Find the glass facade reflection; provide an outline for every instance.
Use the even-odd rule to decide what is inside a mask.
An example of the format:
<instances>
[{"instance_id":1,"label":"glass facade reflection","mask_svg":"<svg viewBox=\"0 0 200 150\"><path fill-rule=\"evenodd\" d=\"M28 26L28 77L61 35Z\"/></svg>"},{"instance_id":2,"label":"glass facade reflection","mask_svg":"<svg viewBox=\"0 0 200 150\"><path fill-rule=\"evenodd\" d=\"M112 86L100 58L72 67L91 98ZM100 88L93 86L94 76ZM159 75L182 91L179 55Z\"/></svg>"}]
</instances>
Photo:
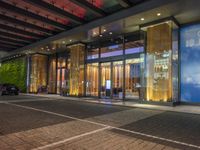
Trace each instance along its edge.
<instances>
[{"instance_id":1,"label":"glass facade reflection","mask_svg":"<svg viewBox=\"0 0 200 150\"><path fill-rule=\"evenodd\" d=\"M134 58L132 59L128 59L124 62L126 62L125 69L125 98L134 99L139 99L141 96L142 89L141 80L142 79L141 76L142 72L141 67L143 62L144 64L144 59L138 58Z\"/></svg>"},{"instance_id":2,"label":"glass facade reflection","mask_svg":"<svg viewBox=\"0 0 200 150\"><path fill-rule=\"evenodd\" d=\"M123 45L121 44L115 44L107 47L103 47L101 48L101 52L100 57L102 58L114 56L118 56L123 54Z\"/></svg>"},{"instance_id":3,"label":"glass facade reflection","mask_svg":"<svg viewBox=\"0 0 200 150\"><path fill-rule=\"evenodd\" d=\"M99 64L97 63L90 63L92 64L87 64L87 68L86 83L86 96L96 96L96 97L98 96L99 86L98 81L99 83Z\"/></svg>"},{"instance_id":4,"label":"glass facade reflection","mask_svg":"<svg viewBox=\"0 0 200 150\"><path fill-rule=\"evenodd\" d=\"M113 65L112 70L113 68L112 77L112 88L113 98L122 99L123 97L123 80L124 80L123 76L123 72L124 68L123 65L123 61L115 61L114 63L113 61Z\"/></svg>"},{"instance_id":5,"label":"glass facade reflection","mask_svg":"<svg viewBox=\"0 0 200 150\"><path fill-rule=\"evenodd\" d=\"M111 98L111 63L109 62L105 63L101 63L100 69L101 75L101 98Z\"/></svg>"},{"instance_id":6,"label":"glass facade reflection","mask_svg":"<svg viewBox=\"0 0 200 150\"><path fill-rule=\"evenodd\" d=\"M164 22L156 25L146 27L147 40L146 51L146 97L147 101L168 102L172 102L173 98L175 98L175 100L177 96L176 89L177 87L173 88L173 84L175 85L177 84L177 80L178 72L174 69L178 66L172 66L173 64L176 65L175 61L177 61L175 54L178 55L177 53L178 49L176 45L176 40L173 41L173 29L173 22L169 21L168 22ZM174 57L175 59L172 58Z\"/></svg>"},{"instance_id":7,"label":"glass facade reflection","mask_svg":"<svg viewBox=\"0 0 200 150\"><path fill-rule=\"evenodd\" d=\"M172 20L167 22L163 22L153 25L141 27L141 31L136 32L128 35L118 36L115 38L112 37L103 39L103 38L88 44L75 44L67 47L65 52L56 54L49 57L48 65L48 93L55 93L68 96L88 96L118 100L135 100L143 102L178 102L178 96L179 84L178 75L178 28L174 26Z\"/></svg>"}]
</instances>

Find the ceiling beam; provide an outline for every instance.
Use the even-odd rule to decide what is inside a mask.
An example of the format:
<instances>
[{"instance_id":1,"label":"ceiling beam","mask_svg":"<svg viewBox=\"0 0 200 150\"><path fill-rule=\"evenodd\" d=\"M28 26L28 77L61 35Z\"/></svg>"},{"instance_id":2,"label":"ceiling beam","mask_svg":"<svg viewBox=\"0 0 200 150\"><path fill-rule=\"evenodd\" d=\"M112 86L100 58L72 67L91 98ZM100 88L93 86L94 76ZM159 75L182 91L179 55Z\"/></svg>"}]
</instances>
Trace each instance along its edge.
<instances>
[{"instance_id":1,"label":"ceiling beam","mask_svg":"<svg viewBox=\"0 0 200 150\"><path fill-rule=\"evenodd\" d=\"M18 40L12 39L5 37L1 37L1 34L0 36L0 40L3 41L7 42L14 43L21 45L26 45L30 43L32 42L26 42L28 41L24 42Z\"/></svg>"},{"instance_id":2,"label":"ceiling beam","mask_svg":"<svg viewBox=\"0 0 200 150\"><path fill-rule=\"evenodd\" d=\"M43 9L45 9L52 13L59 15L61 17L65 17L69 19L69 20L78 24L83 24L85 21L82 19L73 14L66 11L53 5L54 4L51 4L42 0L23 0L27 3L31 3L30 4L34 5Z\"/></svg>"},{"instance_id":3,"label":"ceiling beam","mask_svg":"<svg viewBox=\"0 0 200 150\"><path fill-rule=\"evenodd\" d=\"M120 5L125 8L131 7L132 5L132 3L128 0L117 0Z\"/></svg>"},{"instance_id":4,"label":"ceiling beam","mask_svg":"<svg viewBox=\"0 0 200 150\"><path fill-rule=\"evenodd\" d=\"M0 47L9 48L14 48L15 49L20 47L8 45L1 43L0 42Z\"/></svg>"},{"instance_id":5,"label":"ceiling beam","mask_svg":"<svg viewBox=\"0 0 200 150\"><path fill-rule=\"evenodd\" d=\"M19 48L21 46L17 45L19 46L15 45L7 44L0 41L0 45L11 48Z\"/></svg>"},{"instance_id":6,"label":"ceiling beam","mask_svg":"<svg viewBox=\"0 0 200 150\"><path fill-rule=\"evenodd\" d=\"M29 11L27 11L23 9L16 6L14 6L5 2L1 1L0 2L0 7L10 11L24 16L29 17L42 22L46 24L50 25L56 28L61 30L65 30L70 29L70 27L66 25L64 25L62 24L47 18L31 12Z\"/></svg>"},{"instance_id":7,"label":"ceiling beam","mask_svg":"<svg viewBox=\"0 0 200 150\"><path fill-rule=\"evenodd\" d=\"M36 33L27 31L17 28L6 25L0 24L0 29L7 30L15 33L22 34L33 37L38 39L39 38L45 38L45 36L37 34Z\"/></svg>"},{"instance_id":8,"label":"ceiling beam","mask_svg":"<svg viewBox=\"0 0 200 150\"><path fill-rule=\"evenodd\" d=\"M134 5L129 8L122 10L102 18L95 20L83 25L75 27L72 29L68 31L65 31L56 35L34 43L18 49L13 51L11 54L15 54L21 52L26 52L27 49L32 49L43 45L48 44L56 40L57 40L80 33L84 32L93 28L114 22L123 18L129 17L130 16L134 16L147 11L166 5L171 4L175 4L181 1L182 0L173 1L175 0L167 0L163 1L159 0L146 0L145 2L138 5Z\"/></svg>"},{"instance_id":9,"label":"ceiling beam","mask_svg":"<svg viewBox=\"0 0 200 150\"><path fill-rule=\"evenodd\" d=\"M21 46L22 47L26 45L22 45L18 43L14 43L6 41L4 41L0 40L1 45L2 44L6 44L14 46Z\"/></svg>"},{"instance_id":10,"label":"ceiling beam","mask_svg":"<svg viewBox=\"0 0 200 150\"><path fill-rule=\"evenodd\" d=\"M106 14L103 10L102 10L94 5L85 0L71 0L72 2L86 9L87 10L88 10L97 15L102 17L107 15Z\"/></svg>"},{"instance_id":11,"label":"ceiling beam","mask_svg":"<svg viewBox=\"0 0 200 150\"><path fill-rule=\"evenodd\" d=\"M11 38L20 40L25 41L31 42L35 42L35 40L33 39L29 39L31 38L24 37L10 33L2 31L0 31L0 35L3 36Z\"/></svg>"},{"instance_id":12,"label":"ceiling beam","mask_svg":"<svg viewBox=\"0 0 200 150\"><path fill-rule=\"evenodd\" d=\"M53 34L53 31L39 26L33 24L23 21L17 19L12 17L7 16L0 14L0 20L2 20L12 23L22 26L28 28L36 30L42 32L46 34L51 35Z\"/></svg>"},{"instance_id":13,"label":"ceiling beam","mask_svg":"<svg viewBox=\"0 0 200 150\"><path fill-rule=\"evenodd\" d=\"M10 51L15 49L11 49L0 46L0 51Z\"/></svg>"}]
</instances>

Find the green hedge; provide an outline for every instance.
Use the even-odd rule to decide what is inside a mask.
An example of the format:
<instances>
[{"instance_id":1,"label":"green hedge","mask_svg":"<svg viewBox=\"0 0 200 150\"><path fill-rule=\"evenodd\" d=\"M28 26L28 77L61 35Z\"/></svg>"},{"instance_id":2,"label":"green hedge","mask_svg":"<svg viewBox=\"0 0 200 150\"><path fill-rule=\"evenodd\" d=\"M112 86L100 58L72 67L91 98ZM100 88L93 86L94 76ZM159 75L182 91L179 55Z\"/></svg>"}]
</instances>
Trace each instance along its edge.
<instances>
[{"instance_id":1,"label":"green hedge","mask_svg":"<svg viewBox=\"0 0 200 150\"><path fill-rule=\"evenodd\" d=\"M26 61L25 57L21 57L21 58L14 59L9 61L3 62L2 63L0 67L0 83L8 83L13 84L19 87L22 92L26 92Z\"/></svg>"}]
</instances>

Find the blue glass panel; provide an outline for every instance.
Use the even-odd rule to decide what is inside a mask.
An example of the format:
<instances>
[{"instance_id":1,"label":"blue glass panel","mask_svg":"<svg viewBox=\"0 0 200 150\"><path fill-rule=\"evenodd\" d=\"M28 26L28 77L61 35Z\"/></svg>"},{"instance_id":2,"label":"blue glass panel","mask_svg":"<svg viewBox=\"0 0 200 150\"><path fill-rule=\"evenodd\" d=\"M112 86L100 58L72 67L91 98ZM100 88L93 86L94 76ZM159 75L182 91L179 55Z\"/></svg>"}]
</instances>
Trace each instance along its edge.
<instances>
[{"instance_id":1,"label":"blue glass panel","mask_svg":"<svg viewBox=\"0 0 200 150\"><path fill-rule=\"evenodd\" d=\"M200 24L198 25L193 25L185 27L181 29L181 76L181 101L188 102L200 102Z\"/></svg>"}]
</instances>

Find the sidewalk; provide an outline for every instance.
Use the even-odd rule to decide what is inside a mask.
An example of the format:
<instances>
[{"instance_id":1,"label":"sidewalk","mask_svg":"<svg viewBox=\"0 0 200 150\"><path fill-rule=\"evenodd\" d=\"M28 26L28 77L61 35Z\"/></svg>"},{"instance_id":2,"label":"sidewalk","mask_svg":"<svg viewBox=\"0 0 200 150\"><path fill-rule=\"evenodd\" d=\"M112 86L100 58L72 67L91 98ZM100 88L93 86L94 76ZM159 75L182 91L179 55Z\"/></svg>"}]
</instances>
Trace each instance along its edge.
<instances>
[{"instance_id":1,"label":"sidewalk","mask_svg":"<svg viewBox=\"0 0 200 150\"><path fill-rule=\"evenodd\" d=\"M134 107L148 109L156 110L169 111L185 113L196 114L200 114L200 106L182 105L178 105L174 107L170 106L151 105L149 104L141 104L134 102L128 101L122 102L124 101L113 101L101 99L89 98L85 97L87 98L70 97L66 97L58 95L50 94L25 94L23 95L36 96L41 97L52 98L60 100L70 100L81 101L94 103L114 105L121 106Z\"/></svg>"}]
</instances>

